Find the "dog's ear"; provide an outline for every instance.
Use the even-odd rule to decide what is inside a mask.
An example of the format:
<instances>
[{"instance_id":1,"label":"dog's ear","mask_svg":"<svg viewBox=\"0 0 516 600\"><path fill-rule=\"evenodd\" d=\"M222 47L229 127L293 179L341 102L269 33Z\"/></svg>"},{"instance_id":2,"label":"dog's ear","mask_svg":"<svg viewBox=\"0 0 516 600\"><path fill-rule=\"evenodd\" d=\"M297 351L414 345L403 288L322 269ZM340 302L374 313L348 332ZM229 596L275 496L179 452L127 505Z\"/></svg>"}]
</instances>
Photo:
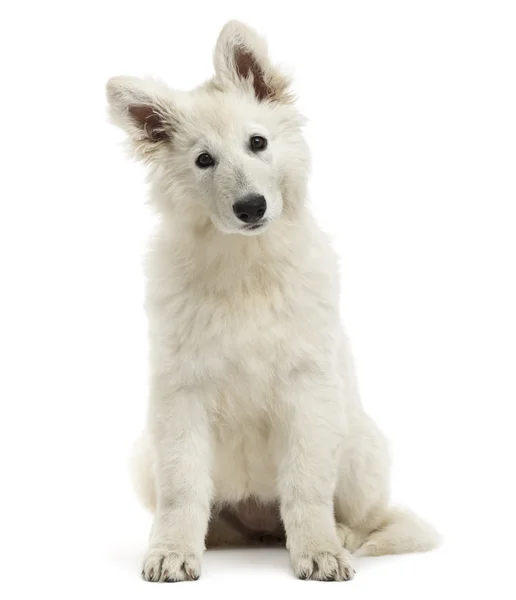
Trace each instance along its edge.
<instances>
[{"instance_id":1,"label":"dog's ear","mask_svg":"<svg viewBox=\"0 0 516 600\"><path fill-rule=\"evenodd\" d=\"M293 98L289 91L289 83L288 78L272 65L268 57L267 44L254 30L237 21L230 21L223 28L218 38L214 53L215 83L222 87L228 83L245 88L252 92L259 101L282 102L290 102Z\"/></svg>"},{"instance_id":2,"label":"dog's ear","mask_svg":"<svg viewBox=\"0 0 516 600\"><path fill-rule=\"evenodd\" d=\"M171 90L165 85L153 79L143 79L122 76L110 79L107 84L107 96L112 121L127 133L136 152L144 158L148 158L165 144L171 141L177 121L172 94Z\"/></svg>"}]
</instances>

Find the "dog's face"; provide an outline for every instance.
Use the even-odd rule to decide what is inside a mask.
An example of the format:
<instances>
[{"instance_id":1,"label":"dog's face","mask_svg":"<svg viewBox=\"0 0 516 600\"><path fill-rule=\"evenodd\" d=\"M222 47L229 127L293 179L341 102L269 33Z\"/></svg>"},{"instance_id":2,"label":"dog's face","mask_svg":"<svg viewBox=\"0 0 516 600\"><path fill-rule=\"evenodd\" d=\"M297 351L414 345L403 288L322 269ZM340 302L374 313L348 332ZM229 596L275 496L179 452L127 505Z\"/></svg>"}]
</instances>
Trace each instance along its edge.
<instances>
[{"instance_id":1,"label":"dog's face","mask_svg":"<svg viewBox=\"0 0 516 600\"><path fill-rule=\"evenodd\" d=\"M188 196L198 199L207 210L213 223L223 232L253 235L265 230L270 223L281 215L283 204L281 187L282 172L286 165L282 165L282 157L287 150L282 136L284 124L275 112L240 93L201 90L186 96L183 111L189 126L183 126L170 155L170 170L189 190Z\"/></svg>"},{"instance_id":2,"label":"dog's face","mask_svg":"<svg viewBox=\"0 0 516 600\"><path fill-rule=\"evenodd\" d=\"M269 62L265 44L253 31L239 23L230 22L221 31L214 55L215 77L193 92L175 92L155 80L123 77L113 78L108 84L108 94L113 120L128 132L137 155L153 164L162 176L162 187L171 206L178 200L200 206L220 232L256 235L265 231L272 222L280 217L286 204L298 201L295 191L305 184L308 161L307 151L301 132L302 119L293 106L286 79Z\"/></svg>"}]
</instances>

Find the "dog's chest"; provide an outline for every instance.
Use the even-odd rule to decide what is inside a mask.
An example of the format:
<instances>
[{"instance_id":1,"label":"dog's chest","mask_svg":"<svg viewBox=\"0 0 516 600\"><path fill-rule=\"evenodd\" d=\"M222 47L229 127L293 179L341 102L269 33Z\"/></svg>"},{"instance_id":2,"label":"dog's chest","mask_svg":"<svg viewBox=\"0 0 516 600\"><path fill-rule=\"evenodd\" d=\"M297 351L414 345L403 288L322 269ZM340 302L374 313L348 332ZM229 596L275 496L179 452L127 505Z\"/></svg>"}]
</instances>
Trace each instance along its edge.
<instances>
[{"instance_id":1,"label":"dog's chest","mask_svg":"<svg viewBox=\"0 0 516 600\"><path fill-rule=\"evenodd\" d=\"M300 311L299 290L285 284L281 279L268 277L259 272L247 274L228 287L206 286L201 282L194 282L172 296L167 307L167 317L170 328L170 338L167 343L178 357L183 377L187 379L224 380L240 386L243 381L250 386L263 385L283 364L282 356L293 357L293 348L303 346L299 339L303 334L303 327L300 323Z\"/></svg>"}]
</instances>

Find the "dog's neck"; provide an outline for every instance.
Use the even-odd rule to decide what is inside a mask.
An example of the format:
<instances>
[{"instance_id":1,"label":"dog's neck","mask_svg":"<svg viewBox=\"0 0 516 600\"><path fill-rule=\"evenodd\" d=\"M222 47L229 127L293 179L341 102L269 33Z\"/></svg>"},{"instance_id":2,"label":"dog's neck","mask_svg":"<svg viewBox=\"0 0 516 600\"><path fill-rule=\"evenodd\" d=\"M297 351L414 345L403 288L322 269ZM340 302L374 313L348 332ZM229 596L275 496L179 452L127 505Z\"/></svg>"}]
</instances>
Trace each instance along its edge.
<instances>
[{"instance_id":1,"label":"dog's neck","mask_svg":"<svg viewBox=\"0 0 516 600\"><path fill-rule=\"evenodd\" d=\"M312 221L304 202L299 202L294 207L288 205L281 217L271 224L263 233L253 236L246 236L239 234L227 234L219 231L208 216L192 206L168 210L162 217L159 234L160 243L165 245L165 250L176 270L180 270L185 279L201 277L208 284L211 279L214 285L228 287L234 281L259 273L261 277L279 279L283 268L291 268L302 261L310 246L310 240L313 230Z\"/></svg>"}]
</instances>

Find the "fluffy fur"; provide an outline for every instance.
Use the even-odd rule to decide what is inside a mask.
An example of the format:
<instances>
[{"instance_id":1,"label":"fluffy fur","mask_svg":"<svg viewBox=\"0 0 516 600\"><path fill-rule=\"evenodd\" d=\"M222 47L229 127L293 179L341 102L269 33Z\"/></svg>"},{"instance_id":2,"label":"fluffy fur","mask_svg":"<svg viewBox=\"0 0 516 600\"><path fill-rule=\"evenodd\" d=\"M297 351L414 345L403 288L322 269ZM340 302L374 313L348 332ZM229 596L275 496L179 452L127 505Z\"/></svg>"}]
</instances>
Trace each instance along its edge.
<instances>
[{"instance_id":1,"label":"fluffy fur","mask_svg":"<svg viewBox=\"0 0 516 600\"><path fill-rule=\"evenodd\" d=\"M205 541L213 545L285 540L298 578L348 581L354 574L350 554L375 555L428 550L437 544L435 532L415 516L389 506L389 465L384 437L363 410L357 393L350 351L339 321L339 289L336 257L305 204L309 156L302 132L303 119L296 108L285 76L270 63L265 42L244 25L232 21L222 29L214 54L215 76L193 92L177 92L154 80L118 77L108 82L108 97L113 120L127 132L133 152L150 165L151 201L161 219L146 262L151 377L148 426L135 454L135 483L140 497L155 514L143 575L149 581L178 581L198 578ZM268 207L260 228L253 230L235 216L232 204L249 194L264 195ZM258 134L269 141L266 150L252 152L248 139ZM215 165L201 170L195 160L205 151L213 157Z\"/></svg>"}]
</instances>

